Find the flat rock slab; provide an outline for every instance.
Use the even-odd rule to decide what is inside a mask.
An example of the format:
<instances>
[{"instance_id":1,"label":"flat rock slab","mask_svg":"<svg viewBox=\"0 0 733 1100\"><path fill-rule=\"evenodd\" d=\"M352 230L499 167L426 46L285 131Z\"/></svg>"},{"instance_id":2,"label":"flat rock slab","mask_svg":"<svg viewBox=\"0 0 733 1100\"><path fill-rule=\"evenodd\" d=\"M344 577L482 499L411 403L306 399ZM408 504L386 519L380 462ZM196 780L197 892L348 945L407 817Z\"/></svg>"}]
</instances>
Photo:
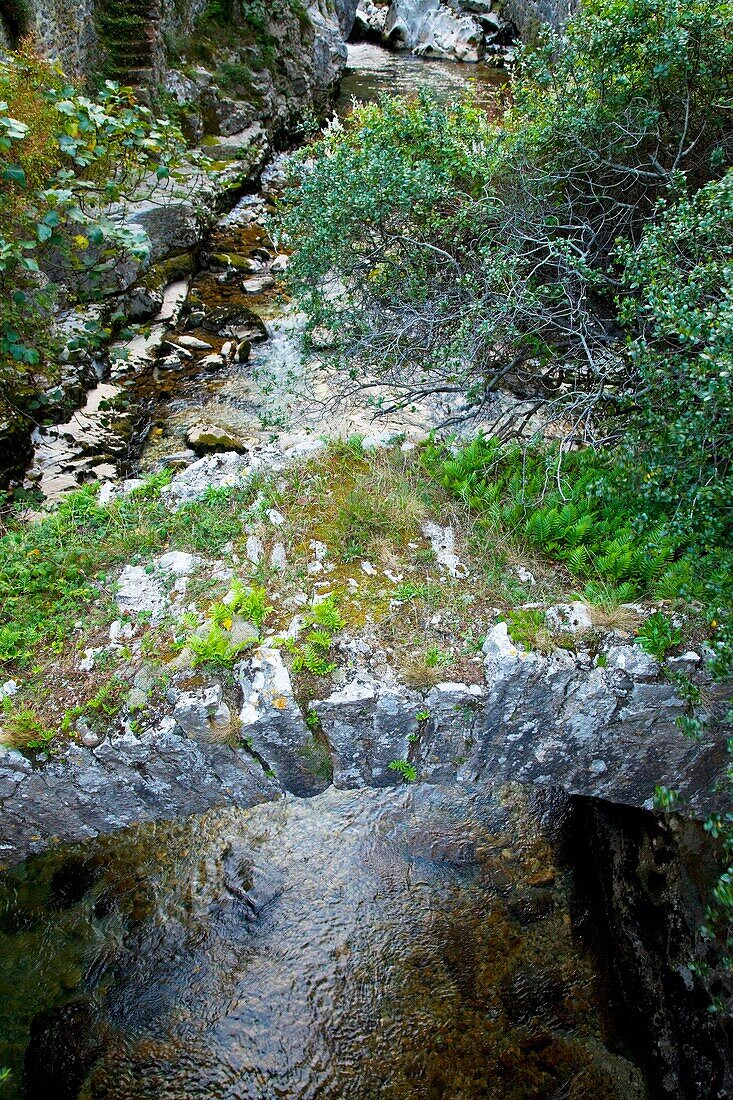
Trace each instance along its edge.
<instances>
[{"instance_id":1,"label":"flat rock slab","mask_svg":"<svg viewBox=\"0 0 733 1100\"><path fill-rule=\"evenodd\" d=\"M129 734L108 740L95 749L72 745L39 768L18 752L0 747L0 864L9 865L50 846L55 840L72 841L110 834L135 823L184 817L218 806L235 805L245 808L280 796L282 790L245 751L225 744L193 740L169 720L139 737Z\"/></svg>"}]
</instances>

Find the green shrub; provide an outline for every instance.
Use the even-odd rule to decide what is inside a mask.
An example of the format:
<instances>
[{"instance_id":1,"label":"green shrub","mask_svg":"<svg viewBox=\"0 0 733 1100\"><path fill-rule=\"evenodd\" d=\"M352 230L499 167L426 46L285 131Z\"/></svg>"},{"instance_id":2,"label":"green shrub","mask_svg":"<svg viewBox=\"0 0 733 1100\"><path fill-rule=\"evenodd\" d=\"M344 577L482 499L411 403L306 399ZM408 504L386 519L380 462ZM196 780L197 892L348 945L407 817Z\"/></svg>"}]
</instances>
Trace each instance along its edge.
<instances>
[{"instance_id":1,"label":"green shrub","mask_svg":"<svg viewBox=\"0 0 733 1100\"><path fill-rule=\"evenodd\" d=\"M507 380L527 401L552 402L546 415L561 419L563 403L573 411L568 433L586 440L600 414L614 410L620 392L644 388L635 359L627 355L614 316L618 277L617 240L636 242L660 199L673 195L684 177L692 189L720 176L733 150L729 113L729 76L733 63L733 12L727 0L586 0L563 32L524 52L509 107L495 123L470 102L442 107L423 94L405 102L389 98L357 109L342 128L333 128L304 153L280 214L280 228L295 251L289 270L291 285L316 325L339 334L343 388L373 389L383 408L400 408L428 392L464 393L474 410L489 410L496 388ZM334 275L339 279L340 294L330 294Z\"/></svg>"},{"instance_id":2,"label":"green shrub","mask_svg":"<svg viewBox=\"0 0 733 1100\"><path fill-rule=\"evenodd\" d=\"M0 381L9 397L27 384L29 372L53 364L54 348L49 342L49 318L62 282L74 286L76 292L92 299L103 291L102 279L117 254L140 256L147 254L145 237L119 226L107 217L108 206L123 196L151 188L150 179L165 179L183 147L180 137L168 121L155 119L149 110L135 103L130 91L107 82L92 100L68 82L59 67L41 60L26 50L0 58L0 349Z\"/></svg>"},{"instance_id":3,"label":"green shrub","mask_svg":"<svg viewBox=\"0 0 733 1100\"><path fill-rule=\"evenodd\" d=\"M733 545L733 262L733 174L731 170L719 181L709 184L693 195L684 190L661 206L654 220L646 228L639 245L623 247L625 293L620 303L620 319L631 336L629 352L642 385L629 410L628 451L623 471L650 510L667 514L671 525L704 551L714 545Z\"/></svg>"},{"instance_id":4,"label":"green shrub","mask_svg":"<svg viewBox=\"0 0 733 1100\"><path fill-rule=\"evenodd\" d=\"M666 615L660 612L655 612L646 619L637 636L642 646L646 651L660 660L664 658L669 650L679 645L682 641L682 634L679 628L673 625Z\"/></svg>"}]
</instances>

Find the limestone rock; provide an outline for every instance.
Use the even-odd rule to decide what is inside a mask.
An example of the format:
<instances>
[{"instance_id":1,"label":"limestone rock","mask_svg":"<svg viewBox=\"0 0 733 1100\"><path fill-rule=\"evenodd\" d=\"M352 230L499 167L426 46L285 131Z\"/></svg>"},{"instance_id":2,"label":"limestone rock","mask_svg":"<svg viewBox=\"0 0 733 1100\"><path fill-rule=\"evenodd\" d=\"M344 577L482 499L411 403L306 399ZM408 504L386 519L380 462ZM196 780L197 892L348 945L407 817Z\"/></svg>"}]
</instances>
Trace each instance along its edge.
<instances>
[{"instance_id":1,"label":"limestone rock","mask_svg":"<svg viewBox=\"0 0 733 1100\"><path fill-rule=\"evenodd\" d=\"M243 750L211 741L196 741L179 732L171 717L138 736L128 733L106 740L95 749L71 744L39 768L18 753L0 746L0 863L15 862L47 847L54 837L74 841L112 833L137 822L168 819L202 812L215 806L232 805L247 807L279 796L280 789Z\"/></svg>"},{"instance_id":2,"label":"limestone rock","mask_svg":"<svg viewBox=\"0 0 733 1100\"><path fill-rule=\"evenodd\" d=\"M258 295L265 293L275 287L275 280L269 275L261 275L259 276L253 276L244 280L242 285L244 290L249 294Z\"/></svg>"},{"instance_id":3,"label":"limestone rock","mask_svg":"<svg viewBox=\"0 0 733 1100\"><path fill-rule=\"evenodd\" d=\"M472 63L481 60L485 52L484 30L474 7L460 0L456 4L437 0L392 0L388 5L376 3L372 0L361 0L358 12L358 23L365 36L380 39L391 48L409 50L420 55L457 60ZM481 14L488 12L488 5L480 9Z\"/></svg>"},{"instance_id":4,"label":"limestone rock","mask_svg":"<svg viewBox=\"0 0 733 1100\"><path fill-rule=\"evenodd\" d=\"M313 739L294 697L290 677L278 650L262 647L239 665L237 671L243 694L243 706L240 715L243 736L262 760L271 768L285 789L299 796L309 796L322 791L328 784L327 780L315 775L309 764Z\"/></svg>"},{"instance_id":5,"label":"limestone rock","mask_svg":"<svg viewBox=\"0 0 733 1100\"><path fill-rule=\"evenodd\" d=\"M418 713L420 717L418 724L415 758L419 780L440 783L452 782L462 764L471 754L481 722L485 692L480 686L446 682L437 685L429 692Z\"/></svg>"},{"instance_id":6,"label":"limestone rock","mask_svg":"<svg viewBox=\"0 0 733 1100\"><path fill-rule=\"evenodd\" d=\"M201 87L193 80L176 70L169 70L165 75L163 81L163 88L166 93L174 98L180 107L198 103L201 96Z\"/></svg>"},{"instance_id":7,"label":"limestone rock","mask_svg":"<svg viewBox=\"0 0 733 1100\"><path fill-rule=\"evenodd\" d=\"M250 466L247 459L235 451L206 456L175 475L169 484L161 489L161 496L170 504L174 506L190 502L199 498L210 488L225 488L243 484L249 474Z\"/></svg>"},{"instance_id":8,"label":"limestone rock","mask_svg":"<svg viewBox=\"0 0 733 1100\"><path fill-rule=\"evenodd\" d=\"M186 436L187 443L197 454L204 454L210 452L232 452L243 453L248 449L248 445L235 435L226 429L213 424L197 425L189 429Z\"/></svg>"},{"instance_id":9,"label":"limestone rock","mask_svg":"<svg viewBox=\"0 0 733 1100\"><path fill-rule=\"evenodd\" d=\"M170 552L156 559L149 565L126 565L117 581L116 601L120 612L131 614L150 613L151 621L158 622L178 596L185 592L187 578L196 566L196 560L193 555L181 552Z\"/></svg>"},{"instance_id":10,"label":"limestone rock","mask_svg":"<svg viewBox=\"0 0 733 1100\"><path fill-rule=\"evenodd\" d=\"M577 601L569 604L561 604L548 608L546 612L546 618L549 628L554 631L575 634L592 629L593 623L587 604Z\"/></svg>"},{"instance_id":11,"label":"limestone rock","mask_svg":"<svg viewBox=\"0 0 733 1100\"><path fill-rule=\"evenodd\" d=\"M378 786L394 786L401 782L399 774L389 768L390 761L407 759L410 748L409 736L417 732L416 716L423 701L417 693L401 692L382 684L368 673L360 671L349 684L333 693L324 700L316 701L311 705L320 718L322 728L332 750L334 784L339 787Z\"/></svg>"},{"instance_id":12,"label":"limestone rock","mask_svg":"<svg viewBox=\"0 0 733 1100\"><path fill-rule=\"evenodd\" d=\"M191 198L182 199L173 194L156 195L155 200L147 199L129 205L124 212L128 226L143 229L150 243L151 257L154 262L163 260L175 253L186 251L198 243L213 219L212 198L212 183L202 177L191 177L186 189Z\"/></svg>"},{"instance_id":13,"label":"limestone rock","mask_svg":"<svg viewBox=\"0 0 733 1100\"><path fill-rule=\"evenodd\" d=\"M224 700L221 685L217 685L196 691L182 693L175 704L173 716L177 724L187 736L197 739L206 739L227 730L231 720L231 714L228 706Z\"/></svg>"}]
</instances>

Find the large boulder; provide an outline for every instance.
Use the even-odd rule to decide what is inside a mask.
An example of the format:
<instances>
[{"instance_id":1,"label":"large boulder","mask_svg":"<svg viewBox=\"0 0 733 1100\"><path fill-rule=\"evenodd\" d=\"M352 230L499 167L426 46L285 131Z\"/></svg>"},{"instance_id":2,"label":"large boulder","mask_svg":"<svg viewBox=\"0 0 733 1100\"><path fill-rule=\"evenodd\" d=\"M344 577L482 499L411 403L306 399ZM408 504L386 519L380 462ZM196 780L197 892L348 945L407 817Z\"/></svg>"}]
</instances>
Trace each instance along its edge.
<instances>
[{"instance_id":1,"label":"large boulder","mask_svg":"<svg viewBox=\"0 0 733 1100\"><path fill-rule=\"evenodd\" d=\"M312 709L317 713L332 753L334 785L346 788L365 786L384 787L401 783L400 774L388 766L395 761L407 761L412 743L410 738L417 735L421 697L416 693L398 690L383 684L367 673L358 673L351 682L335 691L326 699L312 702Z\"/></svg>"}]
</instances>

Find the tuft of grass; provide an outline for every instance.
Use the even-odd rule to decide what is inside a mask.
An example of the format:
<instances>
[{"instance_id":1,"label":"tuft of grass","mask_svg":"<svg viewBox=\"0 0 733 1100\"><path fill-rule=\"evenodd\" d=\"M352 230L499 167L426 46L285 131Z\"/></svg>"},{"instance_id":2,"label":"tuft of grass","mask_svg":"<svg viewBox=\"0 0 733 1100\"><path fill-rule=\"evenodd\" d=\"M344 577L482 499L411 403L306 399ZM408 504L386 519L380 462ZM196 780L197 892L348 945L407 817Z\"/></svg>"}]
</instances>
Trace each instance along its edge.
<instances>
[{"instance_id":1,"label":"tuft of grass","mask_svg":"<svg viewBox=\"0 0 733 1100\"><path fill-rule=\"evenodd\" d=\"M507 624L509 635L514 643L528 650L548 655L556 648L557 642L552 633L548 628L544 612L539 609L518 609L508 613Z\"/></svg>"},{"instance_id":2,"label":"tuft of grass","mask_svg":"<svg viewBox=\"0 0 733 1100\"><path fill-rule=\"evenodd\" d=\"M32 708L23 708L14 712L10 712L3 717L0 727L0 740L14 748L25 750L49 751L57 732L47 728L37 713Z\"/></svg>"}]
</instances>

